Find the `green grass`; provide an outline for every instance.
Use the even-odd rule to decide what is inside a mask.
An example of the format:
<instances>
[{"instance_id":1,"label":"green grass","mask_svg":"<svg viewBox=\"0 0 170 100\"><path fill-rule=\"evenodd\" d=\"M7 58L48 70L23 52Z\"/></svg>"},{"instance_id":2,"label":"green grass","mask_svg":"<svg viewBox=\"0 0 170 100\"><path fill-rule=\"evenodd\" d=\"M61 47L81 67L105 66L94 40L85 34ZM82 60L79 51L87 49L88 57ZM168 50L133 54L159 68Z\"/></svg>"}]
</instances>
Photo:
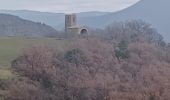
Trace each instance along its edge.
<instances>
[{"instance_id":1,"label":"green grass","mask_svg":"<svg viewBox=\"0 0 170 100\"><path fill-rule=\"evenodd\" d=\"M0 69L0 79L8 79L12 77L13 76L11 71L8 69Z\"/></svg>"},{"instance_id":2,"label":"green grass","mask_svg":"<svg viewBox=\"0 0 170 100\"><path fill-rule=\"evenodd\" d=\"M17 56L17 55L21 54L23 49L26 48L28 48L35 45L43 45L52 46L60 48L60 47L64 46L64 42L63 40L59 40L51 38L32 38L16 37L0 37L0 79L6 79L11 77L12 75L11 70L10 72L10 67L11 61L15 59Z\"/></svg>"}]
</instances>

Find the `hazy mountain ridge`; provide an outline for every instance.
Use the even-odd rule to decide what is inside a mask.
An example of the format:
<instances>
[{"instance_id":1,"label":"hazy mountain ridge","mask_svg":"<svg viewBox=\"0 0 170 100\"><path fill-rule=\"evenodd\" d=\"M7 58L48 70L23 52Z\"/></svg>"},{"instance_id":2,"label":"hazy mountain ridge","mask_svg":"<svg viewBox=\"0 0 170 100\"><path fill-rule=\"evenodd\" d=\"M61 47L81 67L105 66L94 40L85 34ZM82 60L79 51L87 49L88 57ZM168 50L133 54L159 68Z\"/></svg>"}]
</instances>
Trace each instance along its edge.
<instances>
[{"instance_id":1,"label":"hazy mountain ridge","mask_svg":"<svg viewBox=\"0 0 170 100\"><path fill-rule=\"evenodd\" d=\"M169 35L170 27L170 19L169 21L170 15L169 11L170 5L169 7L170 1L168 0L142 0L140 1L134 5L126 9L116 12L111 13L109 12L92 12L78 13L78 18L79 24L80 24L84 26L88 26L94 28L103 28L109 24L116 21L122 21L136 19L140 19L145 21L149 23L155 28L159 31L158 32L162 34L165 38L165 40L169 42L170 34ZM19 16L25 19L31 20L34 21L43 22L57 29L64 29L64 13L51 13L41 12L22 10L24 11L13 11L1 10L0 12L7 13Z\"/></svg>"},{"instance_id":2,"label":"hazy mountain ridge","mask_svg":"<svg viewBox=\"0 0 170 100\"><path fill-rule=\"evenodd\" d=\"M32 36L34 37L39 36L37 37L42 36L47 36L53 34L57 34L57 31L51 27L47 25L39 23L37 23L30 21L22 19L19 17L11 15L5 14L0 14L0 35L3 36Z\"/></svg>"},{"instance_id":3,"label":"hazy mountain ridge","mask_svg":"<svg viewBox=\"0 0 170 100\"><path fill-rule=\"evenodd\" d=\"M46 23L46 24L51 26L55 28L58 27L59 29L64 28L60 26L63 25L64 27L64 13L55 13L41 12L37 11L21 10L0 10L0 13L5 13L15 15L25 19L30 20L35 22L39 22Z\"/></svg>"},{"instance_id":4,"label":"hazy mountain ridge","mask_svg":"<svg viewBox=\"0 0 170 100\"><path fill-rule=\"evenodd\" d=\"M149 23L155 28L164 36L166 41L169 41L170 35L169 33L170 29L170 22L169 17L170 19L170 14L168 10L169 10L170 6L169 7L170 1L168 0L141 0L141 1L130 7L121 11L105 15L96 17L97 18L93 17L92 19L88 20L86 20L87 25L91 26L92 27L96 26L101 27L105 26L111 23L111 22L118 21L122 21L136 19L140 19L145 21ZM93 23L98 22L94 25L90 25L89 22Z\"/></svg>"},{"instance_id":5,"label":"hazy mountain ridge","mask_svg":"<svg viewBox=\"0 0 170 100\"><path fill-rule=\"evenodd\" d=\"M63 30L64 26L64 21L65 13L58 13L42 12L37 11L23 10L0 10L0 13L5 13L15 15L25 19L37 22L47 23L45 24L52 26L53 28ZM100 12L94 11L92 12L85 12L77 13L79 23L83 25L85 25L87 24L83 22L85 22L93 17L96 17L105 15L109 13L110 12Z\"/></svg>"}]
</instances>

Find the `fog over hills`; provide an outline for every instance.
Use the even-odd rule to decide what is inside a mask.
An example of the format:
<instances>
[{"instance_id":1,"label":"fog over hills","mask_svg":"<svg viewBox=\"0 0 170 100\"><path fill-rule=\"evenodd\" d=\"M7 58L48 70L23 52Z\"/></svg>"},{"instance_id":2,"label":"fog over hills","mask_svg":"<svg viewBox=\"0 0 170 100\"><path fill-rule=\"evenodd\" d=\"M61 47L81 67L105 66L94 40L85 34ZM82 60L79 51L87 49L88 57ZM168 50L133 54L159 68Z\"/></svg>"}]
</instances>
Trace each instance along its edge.
<instances>
[{"instance_id":1,"label":"fog over hills","mask_svg":"<svg viewBox=\"0 0 170 100\"><path fill-rule=\"evenodd\" d=\"M40 37L52 35L57 34L57 31L53 28L47 25L39 23L37 23L23 19L20 18L16 16L5 14L0 14L0 36L19 36Z\"/></svg>"},{"instance_id":2,"label":"fog over hills","mask_svg":"<svg viewBox=\"0 0 170 100\"><path fill-rule=\"evenodd\" d=\"M130 7L121 11L117 12L109 13L111 12L92 12L78 13L79 23L85 26L88 26L94 28L102 28L113 22L118 21L122 21L136 19L141 19L149 23L161 33L164 37L166 41L170 42L170 22L169 17L170 19L170 14L169 10L170 8L169 3L170 5L170 0L141 0L141 1ZM0 12L3 13L7 13L19 16L23 18L38 22L43 22L57 29L63 29L64 27L64 13L51 13L45 12L29 11L23 10L19 11L1 10Z\"/></svg>"}]
</instances>

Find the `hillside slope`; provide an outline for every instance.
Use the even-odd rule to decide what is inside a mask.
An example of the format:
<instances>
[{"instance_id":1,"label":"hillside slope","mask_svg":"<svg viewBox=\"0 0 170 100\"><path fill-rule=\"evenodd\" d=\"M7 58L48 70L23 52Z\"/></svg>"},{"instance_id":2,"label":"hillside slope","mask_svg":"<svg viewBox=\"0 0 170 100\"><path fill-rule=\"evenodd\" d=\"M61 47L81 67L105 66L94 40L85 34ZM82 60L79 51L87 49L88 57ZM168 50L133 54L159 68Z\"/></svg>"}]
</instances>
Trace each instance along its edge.
<instances>
[{"instance_id":1,"label":"hillside slope","mask_svg":"<svg viewBox=\"0 0 170 100\"><path fill-rule=\"evenodd\" d=\"M111 23L112 22L116 21L120 21L136 19L141 19L149 23L155 28L164 36L166 41L170 42L170 33L169 35L170 27L170 19L169 21L170 15L170 11L169 13L170 5L169 7L170 1L168 0L141 0L141 1L130 7L121 11L110 14L105 15L103 16L93 17L89 19L87 19L83 22L81 23L86 23L86 25L93 27L102 27L107 25Z\"/></svg>"},{"instance_id":2,"label":"hillside slope","mask_svg":"<svg viewBox=\"0 0 170 100\"><path fill-rule=\"evenodd\" d=\"M32 22L32 21L25 20L20 18L16 16L5 14L0 14L0 36L30 36L37 37L48 36L53 34L57 34L57 31L51 27L44 24Z\"/></svg>"}]
</instances>

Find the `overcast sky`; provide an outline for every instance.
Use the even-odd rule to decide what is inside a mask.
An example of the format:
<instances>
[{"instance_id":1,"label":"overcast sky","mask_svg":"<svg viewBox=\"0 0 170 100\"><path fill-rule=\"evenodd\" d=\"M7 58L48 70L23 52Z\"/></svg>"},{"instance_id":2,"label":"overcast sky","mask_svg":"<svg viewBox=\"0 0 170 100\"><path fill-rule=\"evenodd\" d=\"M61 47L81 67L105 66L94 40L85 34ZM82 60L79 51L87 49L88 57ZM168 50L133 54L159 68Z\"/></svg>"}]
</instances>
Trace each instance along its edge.
<instances>
[{"instance_id":1,"label":"overcast sky","mask_svg":"<svg viewBox=\"0 0 170 100\"><path fill-rule=\"evenodd\" d=\"M139 1L140 0L0 0L0 9L17 10L33 10L40 11L57 12L78 12L95 11L106 11L111 12L115 11L120 10L127 7L132 5Z\"/></svg>"}]
</instances>

